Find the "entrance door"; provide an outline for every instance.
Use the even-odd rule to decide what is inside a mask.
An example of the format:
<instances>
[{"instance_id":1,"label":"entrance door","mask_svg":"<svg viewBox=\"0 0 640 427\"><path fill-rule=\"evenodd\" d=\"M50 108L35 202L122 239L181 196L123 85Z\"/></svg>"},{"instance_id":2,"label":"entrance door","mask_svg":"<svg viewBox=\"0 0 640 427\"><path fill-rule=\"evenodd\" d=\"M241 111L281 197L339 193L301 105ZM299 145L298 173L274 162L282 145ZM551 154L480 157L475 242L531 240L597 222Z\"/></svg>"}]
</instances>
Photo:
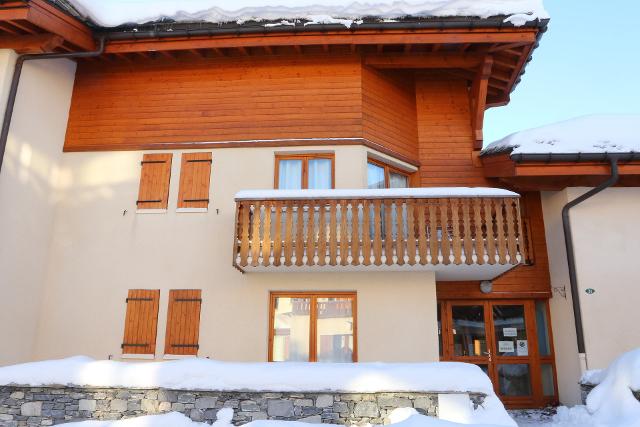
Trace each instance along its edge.
<instances>
[{"instance_id":1,"label":"entrance door","mask_svg":"<svg viewBox=\"0 0 640 427\"><path fill-rule=\"evenodd\" d=\"M548 325L548 315L546 303L541 300L542 306L533 300L478 300L474 301L441 301L439 305L441 325L441 359L477 364L491 379L495 390L506 406L522 408L543 406L554 401L557 394L555 385L552 353L548 351L550 344ZM539 339L543 345L539 347Z\"/></svg>"}]
</instances>

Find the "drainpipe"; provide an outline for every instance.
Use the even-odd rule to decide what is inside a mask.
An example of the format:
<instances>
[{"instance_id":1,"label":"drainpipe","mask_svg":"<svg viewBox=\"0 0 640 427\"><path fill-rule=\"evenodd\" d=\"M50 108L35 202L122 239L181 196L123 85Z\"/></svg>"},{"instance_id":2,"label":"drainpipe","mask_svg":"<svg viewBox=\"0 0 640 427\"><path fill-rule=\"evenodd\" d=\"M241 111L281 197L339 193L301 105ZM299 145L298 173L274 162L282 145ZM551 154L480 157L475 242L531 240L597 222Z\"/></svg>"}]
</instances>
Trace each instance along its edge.
<instances>
[{"instance_id":1,"label":"drainpipe","mask_svg":"<svg viewBox=\"0 0 640 427\"><path fill-rule=\"evenodd\" d=\"M7 100L2 127L0 133L0 172L1 170L8 137L14 109L18 87L24 62L31 60L56 59L63 59L86 58L95 57L100 55L104 52L105 40L104 36L98 39L98 46L96 50L92 51L59 53L27 54L19 55L16 60L14 67L14 71Z\"/></svg>"},{"instance_id":2,"label":"drainpipe","mask_svg":"<svg viewBox=\"0 0 640 427\"><path fill-rule=\"evenodd\" d=\"M617 158L610 158L611 173L609 178L601 184L566 204L562 210L562 217L566 251L573 308L581 373L587 370L588 366L586 356L582 317L575 261L575 256L572 237L569 213L570 209L604 190L609 187L613 186L619 179Z\"/></svg>"}]
</instances>

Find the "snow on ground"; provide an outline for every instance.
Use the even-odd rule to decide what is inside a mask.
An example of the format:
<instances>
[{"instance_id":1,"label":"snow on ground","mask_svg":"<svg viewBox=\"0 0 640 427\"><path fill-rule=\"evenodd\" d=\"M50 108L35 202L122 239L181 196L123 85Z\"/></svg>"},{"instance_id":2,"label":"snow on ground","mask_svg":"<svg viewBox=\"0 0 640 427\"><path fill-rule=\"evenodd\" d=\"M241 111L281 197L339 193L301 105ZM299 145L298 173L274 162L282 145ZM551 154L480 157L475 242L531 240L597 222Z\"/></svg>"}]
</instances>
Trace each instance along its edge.
<instances>
[{"instance_id":1,"label":"snow on ground","mask_svg":"<svg viewBox=\"0 0 640 427\"><path fill-rule=\"evenodd\" d=\"M511 152L511 154L537 154L604 153L624 153L631 152L640 153L640 115L589 115L514 133L502 139L490 144L482 150L482 154L488 154L504 152Z\"/></svg>"},{"instance_id":2,"label":"snow on ground","mask_svg":"<svg viewBox=\"0 0 640 427\"><path fill-rule=\"evenodd\" d=\"M210 424L194 422L182 414L174 412L168 414L139 417L125 420L113 421L87 421L65 424L65 427L209 427ZM414 409L400 408L393 411L390 416L391 424L397 427L460 427L464 426L483 427L501 427L497 425L483 424L463 424L440 420L436 418L417 414ZM287 421L261 420L245 424L246 427L308 427L311 425L303 422ZM229 407L219 411L217 416L218 420L212 425L216 427L233 427L230 423L233 412ZM340 425L328 424L322 424L323 427L345 427ZM373 426L366 424L370 427L383 427L381 426Z\"/></svg>"},{"instance_id":3,"label":"snow on ground","mask_svg":"<svg viewBox=\"0 0 640 427\"><path fill-rule=\"evenodd\" d=\"M364 17L376 17L382 19L393 19L407 17L445 17L460 16L485 18L498 15L509 15L505 21L517 26L536 19L545 19L549 17L543 5L543 0L379 0L364 1L344 0L279 0L270 4L262 0L68 0L83 15L90 18L99 25L110 27L128 23L142 23L167 19L179 21L204 21L214 23L220 23L254 21L305 20L317 23L341 23L348 26Z\"/></svg>"},{"instance_id":4,"label":"snow on ground","mask_svg":"<svg viewBox=\"0 0 640 427\"><path fill-rule=\"evenodd\" d=\"M334 198L339 199L392 197L399 198L430 198L453 197L519 197L517 193L504 189L484 187L426 187L422 188L365 189L342 189L320 190L307 189L303 190L243 190L235 194L235 200L259 200L275 198L280 199L313 199Z\"/></svg>"}]
</instances>

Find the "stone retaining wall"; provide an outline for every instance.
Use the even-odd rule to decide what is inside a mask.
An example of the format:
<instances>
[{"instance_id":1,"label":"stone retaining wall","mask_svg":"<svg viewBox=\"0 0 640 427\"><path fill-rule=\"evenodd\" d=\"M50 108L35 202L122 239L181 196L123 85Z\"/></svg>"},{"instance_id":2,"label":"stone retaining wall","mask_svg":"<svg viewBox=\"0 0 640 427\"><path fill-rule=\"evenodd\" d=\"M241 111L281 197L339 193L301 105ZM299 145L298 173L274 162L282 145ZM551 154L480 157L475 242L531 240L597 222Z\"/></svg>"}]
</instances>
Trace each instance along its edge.
<instances>
[{"instance_id":1,"label":"stone retaining wall","mask_svg":"<svg viewBox=\"0 0 640 427\"><path fill-rule=\"evenodd\" d=\"M581 400L583 404L586 404L586 399L591 390L596 387L596 385L585 383L580 383L581 395ZM636 390L638 391L632 391L633 394L638 401L640 401L640 390Z\"/></svg>"},{"instance_id":2,"label":"stone retaining wall","mask_svg":"<svg viewBox=\"0 0 640 427\"><path fill-rule=\"evenodd\" d=\"M144 389L0 386L0 426L6 427L52 425L88 419L111 420L172 411L181 412L195 421L213 422L216 418L216 412L223 407L234 408L234 424L239 425L255 420L269 419L282 420L296 420L314 423L357 424L368 422L382 424L393 409L400 407L413 407L420 413L437 416L438 393L376 393L366 394L344 393L295 393L193 391L158 389ZM478 393L472 393L468 396L475 405L481 405L485 396Z\"/></svg>"}]
</instances>

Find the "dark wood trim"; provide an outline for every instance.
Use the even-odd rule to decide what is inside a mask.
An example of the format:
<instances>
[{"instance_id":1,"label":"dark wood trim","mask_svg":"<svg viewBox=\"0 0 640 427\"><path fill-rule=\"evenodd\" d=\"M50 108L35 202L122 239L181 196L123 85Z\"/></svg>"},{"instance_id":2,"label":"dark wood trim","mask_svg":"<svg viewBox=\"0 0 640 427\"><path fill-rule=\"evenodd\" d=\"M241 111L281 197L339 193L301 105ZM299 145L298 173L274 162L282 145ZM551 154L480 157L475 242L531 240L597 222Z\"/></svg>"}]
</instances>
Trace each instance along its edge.
<instances>
[{"instance_id":1,"label":"dark wood trim","mask_svg":"<svg viewBox=\"0 0 640 427\"><path fill-rule=\"evenodd\" d=\"M268 323L269 327L268 342L268 361L273 363L274 322L275 306L275 301L277 297L300 298L310 298L310 319L309 362L317 362L317 298L350 298L353 321L353 343L352 362L358 362L358 351L357 304L357 293L352 291L328 292L323 292L271 291L269 298L269 316Z\"/></svg>"}]
</instances>

